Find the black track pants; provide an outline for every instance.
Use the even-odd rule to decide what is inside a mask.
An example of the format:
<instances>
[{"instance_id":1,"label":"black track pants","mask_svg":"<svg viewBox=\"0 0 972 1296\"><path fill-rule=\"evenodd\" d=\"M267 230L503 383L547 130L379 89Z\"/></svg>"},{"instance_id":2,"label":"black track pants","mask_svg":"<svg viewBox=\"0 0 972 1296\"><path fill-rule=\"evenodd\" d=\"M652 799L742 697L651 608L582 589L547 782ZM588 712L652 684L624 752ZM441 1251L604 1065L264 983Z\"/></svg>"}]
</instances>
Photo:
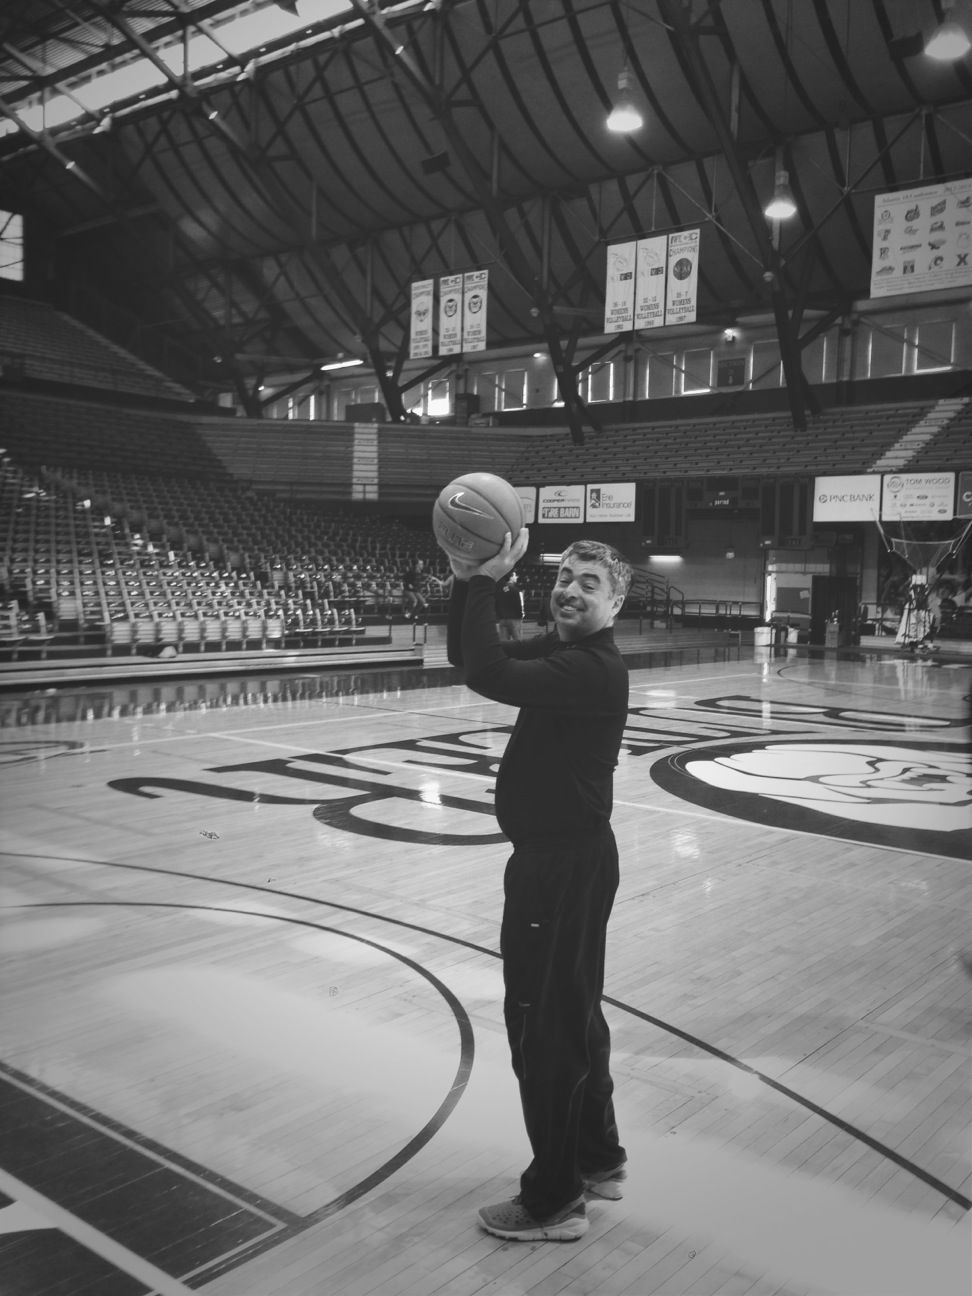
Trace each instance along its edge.
<instances>
[{"instance_id":1,"label":"black track pants","mask_svg":"<svg viewBox=\"0 0 972 1296\"><path fill-rule=\"evenodd\" d=\"M619 1143L612 1098L609 1031L602 1010L606 926L618 884L618 854L609 826L593 834L568 840L517 845L507 865L501 942L504 970L506 1024L533 1160L521 1179L522 1204L538 1219L546 1218L582 1193L582 1174L614 1167L626 1156Z\"/></svg>"}]
</instances>

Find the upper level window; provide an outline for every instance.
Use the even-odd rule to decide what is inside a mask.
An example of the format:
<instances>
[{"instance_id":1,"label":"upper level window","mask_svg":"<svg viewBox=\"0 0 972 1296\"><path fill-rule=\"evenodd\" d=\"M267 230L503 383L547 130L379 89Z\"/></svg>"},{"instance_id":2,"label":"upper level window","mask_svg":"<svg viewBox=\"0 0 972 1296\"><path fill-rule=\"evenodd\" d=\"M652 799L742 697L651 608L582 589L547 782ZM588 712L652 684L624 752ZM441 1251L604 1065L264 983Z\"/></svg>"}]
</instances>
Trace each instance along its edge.
<instances>
[{"instance_id":1,"label":"upper level window","mask_svg":"<svg viewBox=\"0 0 972 1296\"><path fill-rule=\"evenodd\" d=\"M682 359L681 388L683 395L711 391L712 350L707 348L684 351Z\"/></svg>"},{"instance_id":2,"label":"upper level window","mask_svg":"<svg viewBox=\"0 0 972 1296\"><path fill-rule=\"evenodd\" d=\"M497 373L484 371L475 375L475 391L479 398L481 412L485 413L494 411L497 407Z\"/></svg>"},{"instance_id":3,"label":"upper level window","mask_svg":"<svg viewBox=\"0 0 972 1296\"><path fill-rule=\"evenodd\" d=\"M775 339L769 340L757 340L753 345L752 368L752 378L751 387L756 388L779 388L782 384L782 364L779 343Z\"/></svg>"},{"instance_id":4,"label":"upper level window","mask_svg":"<svg viewBox=\"0 0 972 1296\"><path fill-rule=\"evenodd\" d=\"M912 352L914 372L926 372L951 368L954 360L955 321L941 320L943 321L923 321L915 326L915 344Z\"/></svg>"},{"instance_id":5,"label":"upper level window","mask_svg":"<svg viewBox=\"0 0 972 1296\"><path fill-rule=\"evenodd\" d=\"M448 379L432 380L428 385L426 391L426 412L430 418L447 418L451 412L452 388L452 382Z\"/></svg>"},{"instance_id":6,"label":"upper level window","mask_svg":"<svg viewBox=\"0 0 972 1296\"><path fill-rule=\"evenodd\" d=\"M611 401L615 399L614 389L615 371L615 366L613 362L603 362L592 365L583 375L581 387L590 403Z\"/></svg>"},{"instance_id":7,"label":"upper level window","mask_svg":"<svg viewBox=\"0 0 972 1296\"><path fill-rule=\"evenodd\" d=\"M501 403L499 407L503 410L517 410L526 408L527 370L509 370L500 375L501 382L500 393Z\"/></svg>"}]
</instances>

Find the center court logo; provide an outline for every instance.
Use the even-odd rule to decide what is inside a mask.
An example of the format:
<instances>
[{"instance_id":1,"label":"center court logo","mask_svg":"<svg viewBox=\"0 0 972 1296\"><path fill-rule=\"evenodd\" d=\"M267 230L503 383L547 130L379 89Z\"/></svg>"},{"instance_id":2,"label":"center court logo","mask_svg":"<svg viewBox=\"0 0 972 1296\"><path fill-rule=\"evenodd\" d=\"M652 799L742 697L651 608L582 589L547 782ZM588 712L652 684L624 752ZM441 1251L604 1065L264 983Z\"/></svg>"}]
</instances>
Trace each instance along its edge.
<instances>
[{"instance_id":1,"label":"center court logo","mask_svg":"<svg viewBox=\"0 0 972 1296\"><path fill-rule=\"evenodd\" d=\"M959 746L912 739L891 742L826 738L778 741L752 740L682 752L654 763L650 776L661 787L684 800L739 819L846 840L964 858L972 857L972 758Z\"/></svg>"}]
</instances>

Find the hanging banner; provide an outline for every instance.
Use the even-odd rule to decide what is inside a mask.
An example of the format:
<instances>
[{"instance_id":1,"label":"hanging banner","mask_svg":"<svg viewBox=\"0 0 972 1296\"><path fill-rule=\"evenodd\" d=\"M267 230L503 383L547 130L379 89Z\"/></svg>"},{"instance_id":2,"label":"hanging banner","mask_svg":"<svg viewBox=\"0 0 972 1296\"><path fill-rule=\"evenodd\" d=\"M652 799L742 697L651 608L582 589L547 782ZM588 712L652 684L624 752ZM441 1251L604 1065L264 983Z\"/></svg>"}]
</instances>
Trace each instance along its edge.
<instances>
[{"instance_id":1,"label":"hanging banner","mask_svg":"<svg viewBox=\"0 0 972 1296\"><path fill-rule=\"evenodd\" d=\"M634 242L613 244L607 248L607 268L605 298L604 333L615 333L631 330L634 326L635 266L638 245Z\"/></svg>"},{"instance_id":2,"label":"hanging banner","mask_svg":"<svg viewBox=\"0 0 972 1296\"><path fill-rule=\"evenodd\" d=\"M411 310L409 355L411 359L431 357L433 350L433 317L434 279L412 282L411 289Z\"/></svg>"},{"instance_id":3,"label":"hanging banner","mask_svg":"<svg viewBox=\"0 0 972 1296\"><path fill-rule=\"evenodd\" d=\"M460 354L462 350L462 310L463 276L459 274L440 277L439 282L439 345L438 350L440 355Z\"/></svg>"},{"instance_id":4,"label":"hanging banner","mask_svg":"<svg viewBox=\"0 0 972 1296\"><path fill-rule=\"evenodd\" d=\"M955 489L955 472L941 472L937 473L897 473L884 475L882 479L882 501L881 516L883 520L951 520L954 515Z\"/></svg>"},{"instance_id":5,"label":"hanging banner","mask_svg":"<svg viewBox=\"0 0 972 1296\"><path fill-rule=\"evenodd\" d=\"M485 350L486 346L487 293L488 285L488 270L466 272L463 277L463 305L462 348L464 352Z\"/></svg>"},{"instance_id":6,"label":"hanging banner","mask_svg":"<svg viewBox=\"0 0 972 1296\"><path fill-rule=\"evenodd\" d=\"M874 199L874 214L870 294L874 298L932 290L972 286L972 177L950 182L879 195Z\"/></svg>"},{"instance_id":7,"label":"hanging banner","mask_svg":"<svg viewBox=\"0 0 972 1296\"><path fill-rule=\"evenodd\" d=\"M694 322L696 318L697 301L698 262L700 238L700 228L671 233L668 237L668 246L666 288L665 324L670 325Z\"/></svg>"},{"instance_id":8,"label":"hanging banner","mask_svg":"<svg viewBox=\"0 0 972 1296\"><path fill-rule=\"evenodd\" d=\"M666 275L668 238L663 235L639 240L637 244L634 315L634 329L647 329L664 326L665 321Z\"/></svg>"}]
</instances>

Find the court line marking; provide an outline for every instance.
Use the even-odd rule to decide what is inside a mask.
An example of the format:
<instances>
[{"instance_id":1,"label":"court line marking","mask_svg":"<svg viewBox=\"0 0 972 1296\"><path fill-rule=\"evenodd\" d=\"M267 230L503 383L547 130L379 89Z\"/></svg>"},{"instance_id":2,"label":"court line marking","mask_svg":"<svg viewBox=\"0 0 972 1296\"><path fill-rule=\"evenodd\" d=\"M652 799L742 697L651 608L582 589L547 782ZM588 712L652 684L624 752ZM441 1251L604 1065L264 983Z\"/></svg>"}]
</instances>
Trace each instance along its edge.
<instances>
[{"instance_id":1,"label":"court line marking","mask_svg":"<svg viewBox=\"0 0 972 1296\"><path fill-rule=\"evenodd\" d=\"M69 1236L85 1248L147 1286L150 1290L150 1296L194 1296L192 1290L157 1267L70 1213L0 1168L0 1188L7 1196L22 1202L51 1223L51 1227Z\"/></svg>"},{"instance_id":2,"label":"court line marking","mask_svg":"<svg viewBox=\"0 0 972 1296\"><path fill-rule=\"evenodd\" d=\"M972 1200L903 1154L795 1090L722 1049L697 1036L628 1003L605 994L604 1002L641 1020L760 1081L781 1096L804 1108L928 1185L966 1211L972 1210ZM423 934L444 942L469 949L495 960L502 958L499 951L491 950L472 941L420 924L342 903L270 886L229 879L206 877L181 870L164 869L157 866L107 861L94 861L81 857L54 857L84 864L94 864L134 872L211 882L237 889L301 900ZM67 907L93 905L123 905L128 902L96 901L31 902L27 908ZM170 902L133 902L160 907L180 907ZM288 919L298 925L316 925L306 920Z\"/></svg>"},{"instance_id":3,"label":"court line marking","mask_svg":"<svg viewBox=\"0 0 972 1296\"><path fill-rule=\"evenodd\" d=\"M710 814L664 805L654 806L647 803L614 798L614 805L651 814L658 813L700 819L707 822L726 821L749 825L759 830L785 834L791 834L801 830L740 819L724 812L714 812ZM491 780L479 773L434 763L402 762L373 757L369 757L367 763L384 768L422 775L437 773L444 776L469 779L487 785ZM917 855L923 858L950 859L954 857L907 847L874 842L861 842L860 845L893 852ZM247 744L292 751L295 744L276 743L265 739L243 738L238 735L224 735L228 737ZM818 832L801 834L833 840L829 834L822 830ZM488 755L484 750L478 755Z\"/></svg>"},{"instance_id":4,"label":"court line marking","mask_svg":"<svg viewBox=\"0 0 972 1296\"><path fill-rule=\"evenodd\" d=\"M654 806L641 802L615 798L614 805L651 814L666 814L702 820L706 822L725 821L746 824L757 830L782 834L790 834L801 830L739 819L734 816L719 812L711 814L664 805ZM451 777L464 778L485 784L490 781L479 774L465 770L442 765L399 762L370 757L368 763L390 769L395 769L415 774L428 774L434 772ZM267 739L259 739L246 736L251 730L233 733L223 732L204 735L196 734L180 736L187 738L218 737L260 747L293 751L295 743L277 743ZM874 849L916 855L924 858L949 859L953 857L907 847L874 842L861 842L860 844ZM832 840L830 833L821 832L802 834ZM306 727L315 721L297 722L285 727ZM119 749L136 744L124 743L110 746ZM799 735L786 733L782 735L784 739L795 738ZM101 746L97 750L108 750L109 745ZM483 725L489 726L490 721L481 721ZM423 712L416 714L424 716L428 714ZM659 753L669 749L659 749ZM477 753L485 756L485 751ZM396 716L401 713L391 713ZM678 747L677 743L671 747Z\"/></svg>"},{"instance_id":5,"label":"court line marking","mask_svg":"<svg viewBox=\"0 0 972 1296\"><path fill-rule=\"evenodd\" d=\"M651 813L660 813L699 819L710 823L717 820L724 824L728 822L762 831L780 834L792 834L822 838L836 846L845 840L824 832L815 832L743 819L725 812L717 812L711 815L700 811L685 810L675 806L651 806L641 802L634 802L615 799L614 805ZM896 853L916 855L924 859L952 860L957 857L926 850L919 850L908 847L868 841L859 841L855 839L853 845Z\"/></svg>"}]
</instances>

